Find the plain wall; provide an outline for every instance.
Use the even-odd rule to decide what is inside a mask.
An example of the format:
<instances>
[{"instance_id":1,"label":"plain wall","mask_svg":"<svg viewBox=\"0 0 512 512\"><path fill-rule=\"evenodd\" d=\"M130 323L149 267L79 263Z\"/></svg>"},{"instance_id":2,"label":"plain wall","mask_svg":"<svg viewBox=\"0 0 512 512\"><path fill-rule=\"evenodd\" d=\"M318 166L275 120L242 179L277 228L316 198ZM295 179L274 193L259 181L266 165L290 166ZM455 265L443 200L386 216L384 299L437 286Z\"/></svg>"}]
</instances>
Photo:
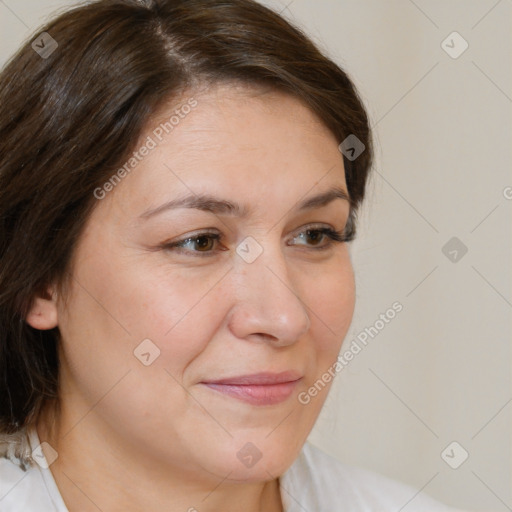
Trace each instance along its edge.
<instances>
[{"instance_id":1,"label":"plain wall","mask_svg":"<svg viewBox=\"0 0 512 512\"><path fill-rule=\"evenodd\" d=\"M449 504L470 510L511 511L511 338L512 298L511 273L512 201L511 114L512 98L511 75L512 1L413 0L270 0L266 2L303 27L354 79L369 110L375 132L376 161L351 253L356 275L357 293L356 311L341 354L370 327L398 300L404 308L371 337L345 368L340 372L310 441L346 463L366 467L412 485ZM41 0L4 0L0 2L0 65L56 9L77 2ZM470 456L458 469L452 469L440 455L455 440ZM470 46L457 58L450 57L441 44L455 30ZM452 53L463 47L458 36L450 36L445 44ZM448 452L453 462L462 452L458 446ZM455 246L442 249L455 236ZM463 245L468 251L461 257Z\"/></svg>"}]
</instances>

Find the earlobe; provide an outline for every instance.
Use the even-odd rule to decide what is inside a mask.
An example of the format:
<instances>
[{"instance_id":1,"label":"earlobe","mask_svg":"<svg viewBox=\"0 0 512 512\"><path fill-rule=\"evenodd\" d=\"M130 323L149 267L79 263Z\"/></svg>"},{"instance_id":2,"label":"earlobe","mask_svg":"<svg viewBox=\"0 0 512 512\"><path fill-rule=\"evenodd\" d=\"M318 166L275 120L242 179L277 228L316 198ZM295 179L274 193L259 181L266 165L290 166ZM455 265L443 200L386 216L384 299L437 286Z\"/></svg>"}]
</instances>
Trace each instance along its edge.
<instances>
[{"instance_id":1,"label":"earlobe","mask_svg":"<svg viewBox=\"0 0 512 512\"><path fill-rule=\"evenodd\" d=\"M26 317L27 324L36 329L43 330L48 330L54 328L58 325L57 300L57 295L53 288L51 287L41 293L37 293L34 298L32 304Z\"/></svg>"}]
</instances>

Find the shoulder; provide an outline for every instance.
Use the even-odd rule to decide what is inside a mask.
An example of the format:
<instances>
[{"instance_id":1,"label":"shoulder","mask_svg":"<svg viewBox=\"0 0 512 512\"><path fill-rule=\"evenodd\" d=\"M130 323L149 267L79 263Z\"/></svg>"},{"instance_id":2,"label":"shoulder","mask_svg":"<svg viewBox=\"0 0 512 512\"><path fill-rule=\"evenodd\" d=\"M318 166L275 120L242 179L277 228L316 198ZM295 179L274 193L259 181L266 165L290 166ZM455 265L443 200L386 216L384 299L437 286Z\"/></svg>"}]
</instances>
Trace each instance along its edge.
<instances>
[{"instance_id":1,"label":"shoulder","mask_svg":"<svg viewBox=\"0 0 512 512\"><path fill-rule=\"evenodd\" d=\"M0 440L0 512L50 512L67 510L58 502L54 500L48 488L49 484L48 477L44 475L44 471L40 466L33 462L27 454L27 450L31 450L36 434L32 434L32 444L27 439L22 441L13 436L10 442L5 435Z\"/></svg>"},{"instance_id":2,"label":"shoulder","mask_svg":"<svg viewBox=\"0 0 512 512\"><path fill-rule=\"evenodd\" d=\"M411 487L368 470L343 464L314 446L306 442L299 456L288 470L281 478L282 496L287 512L295 512L295 510L320 510L356 512L380 512L388 510L403 510L403 512L462 512L441 503Z\"/></svg>"},{"instance_id":3,"label":"shoulder","mask_svg":"<svg viewBox=\"0 0 512 512\"><path fill-rule=\"evenodd\" d=\"M48 511L53 510L51 502L48 502L48 495L44 484L36 468L29 466L24 469L14 461L8 458L1 457L0 460L0 510L3 512L17 512L21 510L28 512L43 511Z\"/></svg>"}]
</instances>

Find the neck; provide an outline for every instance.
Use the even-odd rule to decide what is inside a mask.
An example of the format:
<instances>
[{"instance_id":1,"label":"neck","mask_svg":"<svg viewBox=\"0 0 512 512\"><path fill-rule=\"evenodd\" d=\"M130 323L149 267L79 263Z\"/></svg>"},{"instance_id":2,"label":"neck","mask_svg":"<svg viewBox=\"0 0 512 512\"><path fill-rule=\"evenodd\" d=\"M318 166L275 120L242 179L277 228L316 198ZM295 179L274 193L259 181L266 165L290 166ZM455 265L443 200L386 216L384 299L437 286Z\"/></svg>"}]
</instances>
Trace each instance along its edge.
<instances>
[{"instance_id":1,"label":"neck","mask_svg":"<svg viewBox=\"0 0 512 512\"><path fill-rule=\"evenodd\" d=\"M100 424L93 411L79 423L70 421L70 417L63 410L56 414L43 414L37 425L37 430L40 442L46 441L57 451L58 456L50 469L69 512L85 512L103 510L122 510L128 512L140 512L148 510L172 512L212 512L216 511L231 512L243 510L247 512L283 512L278 478L263 482L239 482L230 480L229 475L222 477L210 474L199 468L196 473L184 473L182 469L160 460L151 460L146 454L138 452L135 447L116 438L114 432L104 425Z\"/></svg>"}]
</instances>

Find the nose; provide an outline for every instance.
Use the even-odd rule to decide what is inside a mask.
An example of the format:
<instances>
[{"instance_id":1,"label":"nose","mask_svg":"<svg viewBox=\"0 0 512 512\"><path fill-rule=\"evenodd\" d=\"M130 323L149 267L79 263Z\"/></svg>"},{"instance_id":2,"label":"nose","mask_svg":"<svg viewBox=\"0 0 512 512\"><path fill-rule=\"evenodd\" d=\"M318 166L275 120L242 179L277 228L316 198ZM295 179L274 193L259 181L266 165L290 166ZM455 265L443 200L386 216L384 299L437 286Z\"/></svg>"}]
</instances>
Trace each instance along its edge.
<instances>
[{"instance_id":1,"label":"nose","mask_svg":"<svg viewBox=\"0 0 512 512\"><path fill-rule=\"evenodd\" d=\"M230 312L229 326L234 335L242 339L247 339L255 341L265 341L277 346L286 346L294 343L310 329L310 320L307 308L299 296L295 287L296 283L289 278L290 270L281 249L277 249L271 252L266 249L253 263L248 263L237 256L235 265L233 279L234 293L236 300Z\"/></svg>"}]
</instances>

